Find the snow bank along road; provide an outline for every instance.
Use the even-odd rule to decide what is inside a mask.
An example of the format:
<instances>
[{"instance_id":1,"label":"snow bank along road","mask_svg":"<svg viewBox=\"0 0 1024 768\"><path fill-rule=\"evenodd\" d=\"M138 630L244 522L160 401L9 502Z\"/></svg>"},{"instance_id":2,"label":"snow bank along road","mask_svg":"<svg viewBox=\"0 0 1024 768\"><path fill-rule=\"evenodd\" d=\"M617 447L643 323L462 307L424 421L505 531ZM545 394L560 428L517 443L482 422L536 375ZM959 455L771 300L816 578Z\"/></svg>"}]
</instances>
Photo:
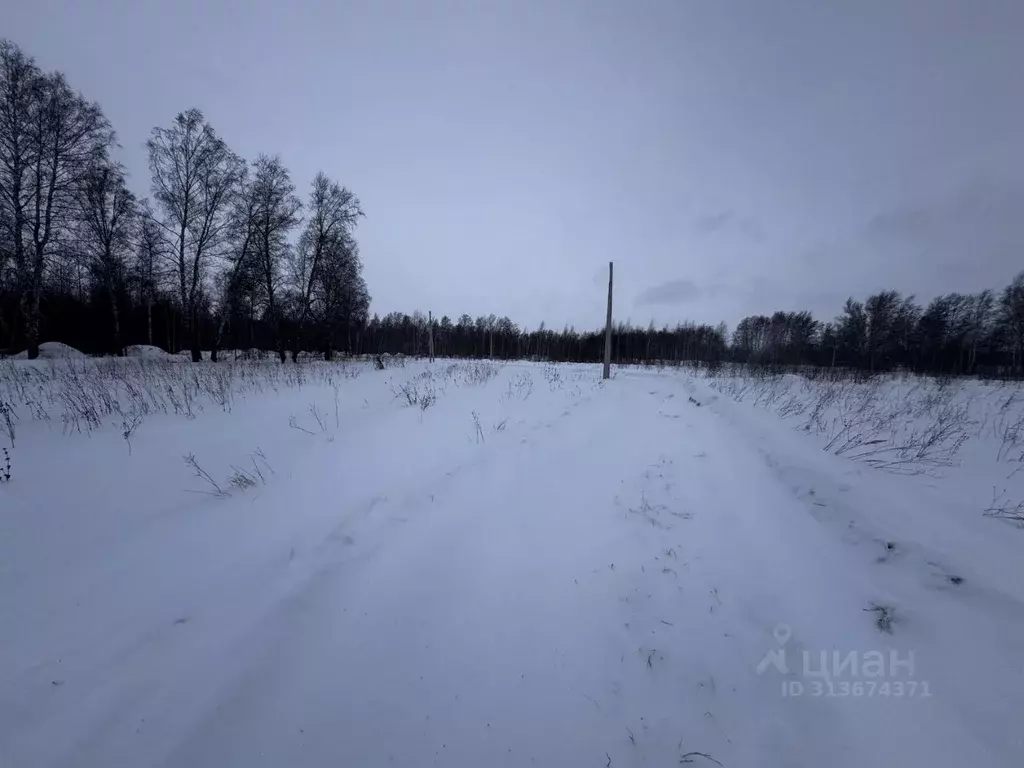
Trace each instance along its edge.
<instances>
[{"instance_id":1,"label":"snow bank along road","mask_svg":"<svg viewBox=\"0 0 1024 768\"><path fill-rule=\"evenodd\" d=\"M117 427L65 437L57 426L21 427L14 476L0 521L2 644L0 659L0 766L670 766L1024 766L1024 539L1011 527L947 505L925 477L897 477L836 457L766 413L715 395L701 380L681 373L622 370L602 386L593 369L515 365L489 370L440 362L425 376L423 364L238 399L229 413L209 405L196 420L152 415L133 435L131 456ZM225 492L221 497L185 491L215 491L181 463L189 451ZM243 488L226 482L232 467L261 467L264 480Z\"/></svg>"}]
</instances>

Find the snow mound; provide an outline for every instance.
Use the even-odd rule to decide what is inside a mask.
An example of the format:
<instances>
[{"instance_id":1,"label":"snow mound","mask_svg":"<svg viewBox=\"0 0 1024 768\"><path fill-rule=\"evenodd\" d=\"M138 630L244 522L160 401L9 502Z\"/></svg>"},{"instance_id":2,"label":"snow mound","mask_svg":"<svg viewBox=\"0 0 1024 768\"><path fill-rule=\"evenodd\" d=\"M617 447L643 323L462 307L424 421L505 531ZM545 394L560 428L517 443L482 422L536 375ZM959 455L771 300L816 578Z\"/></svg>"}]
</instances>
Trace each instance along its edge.
<instances>
[{"instance_id":1,"label":"snow mound","mask_svg":"<svg viewBox=\"0 0 1024 768\"><path fill-rule=\"evenodd\" d=\"M156 346L143 344L141 345L130 345L125 348L125 356L134 358L149 359L170 359L174 357L162 349Z\"/></svg>"},{"instance_id":2,"label":"snow mound","mask_svg":"<svg viewBox=\"0 0 1024 768\"><path fill-rule=\"evenodd\" d=\"M44 342L39 345L39 359L83 358L87 356L80 351L66 344L59 342ZM27 349L23 351L11 356L14 359L28 359L28 354Z\"/></svg>"}]
</instances>

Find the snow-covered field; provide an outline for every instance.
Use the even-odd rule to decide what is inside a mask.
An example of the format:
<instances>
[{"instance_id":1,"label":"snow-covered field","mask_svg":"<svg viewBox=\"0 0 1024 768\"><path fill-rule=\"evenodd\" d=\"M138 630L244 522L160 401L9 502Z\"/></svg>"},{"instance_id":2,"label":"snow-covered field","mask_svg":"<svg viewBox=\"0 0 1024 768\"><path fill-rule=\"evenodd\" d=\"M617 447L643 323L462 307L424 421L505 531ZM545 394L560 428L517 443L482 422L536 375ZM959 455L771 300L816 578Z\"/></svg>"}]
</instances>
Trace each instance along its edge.
<instances>
[{"instance_id":1,"label":"snow-covered field","mask_svg":"<svg viewBox=\"0 0 1024 768\"><path fill-rule=\"evenodd\" d=\"M196 365L144 351L127 360L60 359L0 362L0 441L10 456L9 480L0 485L0 766L643 766L1024 766L1024 531L1011 519L1024 492L1019 423L1024 391L1013 386L892 379L865 383L624 369L601 383L598 366L397 361L382 372L367 362L281 364L244 360Z\"/></svg>"}]
</instances>

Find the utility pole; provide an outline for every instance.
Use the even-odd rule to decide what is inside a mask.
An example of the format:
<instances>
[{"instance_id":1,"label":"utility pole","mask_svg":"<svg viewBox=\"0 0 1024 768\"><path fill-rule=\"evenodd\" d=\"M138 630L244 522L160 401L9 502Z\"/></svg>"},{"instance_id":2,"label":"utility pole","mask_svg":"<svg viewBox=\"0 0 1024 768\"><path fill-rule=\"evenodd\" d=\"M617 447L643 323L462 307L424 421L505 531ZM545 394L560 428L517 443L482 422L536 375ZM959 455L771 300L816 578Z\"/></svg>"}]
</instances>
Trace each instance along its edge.
<instances>
[{"instance_id":1,"label":"utility pole","mask_svg":"<svg viewBox=\"0 0 1024 768\"><path fill-rule=\"evenodd\" d=\"M428 329L429 351L429 359L432 364L434 361L434 340L433 327L432 312L428 311Z\"/></svg>"},{"instance_id":2,"label":"utility pole","mask_svg":"<svg viewBox=\"0 0 1024 768\"><path fill-rule=\"evenodd\" d=\"M605 341L604 361L603 370L603 379L610 379L610 373L612 342L612 306L613 284L613 262L609 262L609 275L608 288L607 311Z\"/></svg>"}]
</instances>

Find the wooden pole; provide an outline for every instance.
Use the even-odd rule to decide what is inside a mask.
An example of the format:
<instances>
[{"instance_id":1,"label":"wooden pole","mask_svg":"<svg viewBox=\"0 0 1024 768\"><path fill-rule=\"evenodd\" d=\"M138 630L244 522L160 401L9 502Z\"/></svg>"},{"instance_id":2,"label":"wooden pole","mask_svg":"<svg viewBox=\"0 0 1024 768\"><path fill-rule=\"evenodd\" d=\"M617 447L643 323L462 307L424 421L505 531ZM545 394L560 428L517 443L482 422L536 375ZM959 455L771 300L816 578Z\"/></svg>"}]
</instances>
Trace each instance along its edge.
<instances>
[{"instance_id":1,"label":"wooden pole","mask_svg":"<svg viewBox=\"0 0 1024 768\"><path fill-rule=\"evenodd\" d=\"M612 342L612 306L613 284L613 262L609 262L609 275L606 324L605 344L603 374L603 379L610 379L610 373Z\"/></svg>"}]
</instances>

